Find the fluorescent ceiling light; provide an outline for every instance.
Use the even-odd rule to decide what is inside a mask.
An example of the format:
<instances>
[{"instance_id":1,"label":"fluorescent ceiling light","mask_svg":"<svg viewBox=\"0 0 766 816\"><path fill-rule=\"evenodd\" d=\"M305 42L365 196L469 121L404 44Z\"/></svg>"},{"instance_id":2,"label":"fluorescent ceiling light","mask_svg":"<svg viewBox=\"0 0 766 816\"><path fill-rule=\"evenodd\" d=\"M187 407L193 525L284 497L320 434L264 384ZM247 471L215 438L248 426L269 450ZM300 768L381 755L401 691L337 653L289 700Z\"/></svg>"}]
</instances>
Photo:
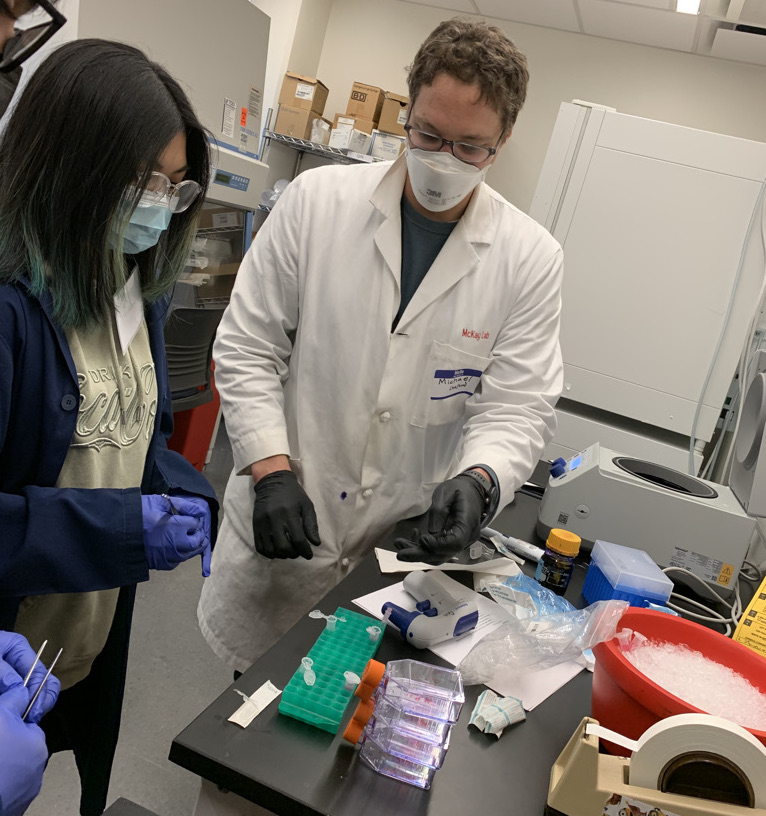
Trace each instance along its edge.
<instances>
[{"instance_id":1,"label":"fluorescent ceiling light","mask_svg":"<svg viewBox=\"0 0 766 816\"><path fill-rule=\"evenodd\" d=\"M676 11L680 13L693 14L698 14L700 8L701 0L676 0Z\"/></svg>"}]
</instances>

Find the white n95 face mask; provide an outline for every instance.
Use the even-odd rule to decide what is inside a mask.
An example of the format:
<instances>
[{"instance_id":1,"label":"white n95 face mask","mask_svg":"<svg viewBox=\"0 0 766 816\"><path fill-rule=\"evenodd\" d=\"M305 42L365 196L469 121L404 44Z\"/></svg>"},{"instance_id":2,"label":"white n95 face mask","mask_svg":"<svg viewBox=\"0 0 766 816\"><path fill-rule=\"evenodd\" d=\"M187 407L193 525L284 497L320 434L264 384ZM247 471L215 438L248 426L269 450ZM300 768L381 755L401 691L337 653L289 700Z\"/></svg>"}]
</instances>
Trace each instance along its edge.
<instances>
[{"instance_id":1,"label":"white n95 face mask","mask_svg":"<svg viewBox=\"0 0 766 816\"><path fill-rule=\"evenodd\" d=\"M406 162L411 185L416 199L423 207L432 212L443 212L460 203L485 178L489 165L479 168L462 162L454 157L451 153L443 151L427 151L406 146Z\"/></svg>"}]
</instances>

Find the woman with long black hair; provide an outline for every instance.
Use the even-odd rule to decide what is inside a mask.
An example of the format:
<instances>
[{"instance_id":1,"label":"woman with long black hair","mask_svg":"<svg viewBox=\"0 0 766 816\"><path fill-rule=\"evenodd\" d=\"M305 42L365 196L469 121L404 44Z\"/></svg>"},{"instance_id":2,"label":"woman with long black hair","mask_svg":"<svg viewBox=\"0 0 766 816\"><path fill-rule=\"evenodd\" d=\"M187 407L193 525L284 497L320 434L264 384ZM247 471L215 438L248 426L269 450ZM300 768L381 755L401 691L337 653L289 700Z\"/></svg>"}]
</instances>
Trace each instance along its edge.
<instances>
[{"instance_id":1,"label":"woman with long black hair","mask_svg":"<svg viewBox=\"0 0 766 816\"><path fill-rule=\"evenodd\" d=\"M149 569L166 569L201 554L203 574L208 574L212 532L216 529L217 503L211 486L188 462L165 446L173 425L162 331L169 290L187 258L211 168L207 136L179 85L164 69L130 46L99 40L79 40L60 47L38 68L21 96L0 144L0 627L25 635L35 650L47 639L46 654L64 648L55 670L63 688L56 707L40 721L51 752L73 748L82 783L81 815L103 811L118 731L136 583L149 579Z\"/></svg>"}]
</instances>

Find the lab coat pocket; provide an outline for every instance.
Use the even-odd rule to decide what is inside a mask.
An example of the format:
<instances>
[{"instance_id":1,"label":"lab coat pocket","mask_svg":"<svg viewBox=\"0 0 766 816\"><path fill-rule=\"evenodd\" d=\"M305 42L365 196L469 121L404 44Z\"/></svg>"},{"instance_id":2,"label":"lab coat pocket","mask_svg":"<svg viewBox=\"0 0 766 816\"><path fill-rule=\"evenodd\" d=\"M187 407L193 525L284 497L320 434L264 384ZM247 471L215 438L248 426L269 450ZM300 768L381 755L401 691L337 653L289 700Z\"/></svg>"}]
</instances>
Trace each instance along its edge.
<instances>
[{"instance_id":1,"label":"lab coat pocket","mask_svg":"<svg viewBox=\"0 0 766 816\"><path fill-rule=\"evenodd\" d=\"M491 358L479 356L433 340L422 381L420 392L411 421L414 426L424 428L452 423L460 419L464 413L465 402L475 391L480 382L483 373L489 364Z\"/></svg>"}]
</instances>

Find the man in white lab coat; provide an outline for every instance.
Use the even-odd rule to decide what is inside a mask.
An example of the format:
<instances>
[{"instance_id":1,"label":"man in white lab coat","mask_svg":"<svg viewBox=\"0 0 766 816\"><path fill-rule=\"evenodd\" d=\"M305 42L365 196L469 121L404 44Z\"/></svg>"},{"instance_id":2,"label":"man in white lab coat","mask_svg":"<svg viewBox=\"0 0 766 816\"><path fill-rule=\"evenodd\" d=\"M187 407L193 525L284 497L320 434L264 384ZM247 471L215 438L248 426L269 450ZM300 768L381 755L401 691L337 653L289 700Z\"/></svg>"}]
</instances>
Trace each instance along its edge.
<instances>
[{"instance_id":1,"label":"man in white lab coat","mask_svg":"<svg viewBox=\"0 0 766 816\"><path fill-rule=\"evenodd\" d=\"M513 499L514 491L529 477L555 427L554 406L562 387L562 366L558 340L562 259L559 244L541 227L482 182L508 138L526 93L527 61L500 30L475 20L452 20L441 24L423 43L409 71L410 108L406 153L393 163L322 167L302 174L290 184L244 259L215 343L216 374L235 463L225 494L223 524L198 609L201 630L216 654L242 672L403 520L428 512L423 530L398 543L401 559L441 563L468 546L495 512Z\"/></svg>"}]
</instances>

